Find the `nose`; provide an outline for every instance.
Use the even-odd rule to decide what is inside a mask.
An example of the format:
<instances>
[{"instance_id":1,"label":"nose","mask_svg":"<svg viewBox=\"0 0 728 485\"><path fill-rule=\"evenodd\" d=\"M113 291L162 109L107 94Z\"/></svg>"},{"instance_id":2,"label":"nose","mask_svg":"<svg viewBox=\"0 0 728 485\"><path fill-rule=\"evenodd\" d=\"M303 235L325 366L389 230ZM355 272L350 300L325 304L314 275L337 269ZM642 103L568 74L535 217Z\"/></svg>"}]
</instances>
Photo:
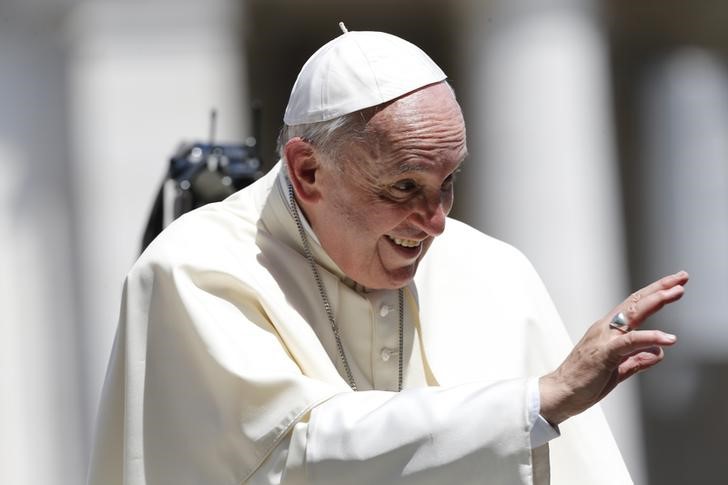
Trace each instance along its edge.
<instances>
[{"instance_id":1,"label":"nose","mask_svg":"<svg viewBox=\"0 0 728 485\"><path fill-rule=\"evenodd\" d=\"M447 216L452 205L452 197L441 193L437 193L428 196L424 196L420 202L417 212L417 225L430 236L438 236L444 232Z\"/></svg>"}]
</instances>

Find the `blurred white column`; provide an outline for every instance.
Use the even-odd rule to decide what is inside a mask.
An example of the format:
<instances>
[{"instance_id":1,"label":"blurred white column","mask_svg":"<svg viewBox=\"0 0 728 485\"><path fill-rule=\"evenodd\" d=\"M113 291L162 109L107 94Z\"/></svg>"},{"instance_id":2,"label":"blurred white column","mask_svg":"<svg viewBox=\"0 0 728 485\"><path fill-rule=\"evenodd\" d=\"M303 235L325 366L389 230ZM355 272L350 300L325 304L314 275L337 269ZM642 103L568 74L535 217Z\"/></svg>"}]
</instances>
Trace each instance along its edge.
<instances>
[{"instance_id":1,"label":"blurred white column","mask_svg":"<svg viewBox=\"0 0 728 485\"><path fill-rule=\"evenodd\" d=\"M75 188L75 210L78 221L79 280L80 308L85 341L84 354L88 374L85 400L94 416L116 326L123 278L139 252L142 234L158 187L168 167L168 160L181 141L206 140L209 132L209 114L212 107L218 110L218 141L243 141L249 134L247 119L248 111L244 64L241 3L233 0L200 1L176 1L88 2L76 7L68 17L67 34L69 53L68 67L72 164Z\"/></svg>"},{"instance_id":2,"label":"blurred white column","mask_svg":"<svg viewBox=\"0 0 728 485\"><path fill-rule=\"evenodd\" d=\"M52 484L73 485L83 482L85 456L81 407L77 335L74 305L72 254L72 219L70 213L65 131L63 50L58 45L56 9L44 9L36 4L2 2L0 8L0 200L0 483L18 485Z\"/></svg>"},{"instance_id":3,"label":"blurred white column","mask_svg":"<svg viewBox=\"0 0 728 485\"><path fill-rule=\"evenodd\" d=\"M47 279L55 280L45 263L44 252L58 250L62 258L68 249L62 236L46 247L49 235L41 224L49 221L37 210L24 210L23 204L36 205L36 209L51 209L31 203L28 184L33 184L24 165L31 164L27 151L13 142L0 138L0 160L3 172L0 182L0 260L2 264L0 274L0 385L2 396L0 403L0 483L27 485L38 483L72 483L55 481L60 473L75 474L76 480L81 478L79 471L62 465L62 460L79 459L75 429L64 429L63 422L76 425L78 416L65 413L69 410L58 394L57 383L65 386L71 395L76 392L73 362L59 358L65 353L56 345L57 337L72 329L66 311L68 302L54 297L53 284L46 284ZM67 431L68 447L61 449L62 431ZM55 214L64 219L62 209ZM0 89L6 90L7 86L0 82ZM61 262L67 269L68 261Z\"/></svg>"},{"instance_id":4,"label":"blurred white column","mask_svg":"<svg viewBox=\"0 0 728 485\"><path fill-rule=\"evenodd\" d=\"M646 272L658 272L665 268L686 269L692 275L686 296L678 305L658 315L662 325L679 335L679 344L672 352L683 358L671 371L649 381L649 398L659 404L659 412L688 416L695 412L688 408L698 379L691 374L699 370L694 362L725 361L728 356L728 328L725 301L728 294L728 75L724 58L702 49L684 48L675 52L649 70L642 87L641 126L645 148L639 176L644 214L640 235L640 257Z\"/></svg>"},{"instance_id":5,"label":"blurred white column","mask_svg":"<svg viewBox=\"0 0 728 485\"><path fill-rule=\"evenodd\" d=\"M472 103L465 107L471 156L466 169L468 176L459 187L464 188L467 220L486 232L517 246L531 259L544 280L574 340L578 339L592 322L601 317L628 294L620 188L612 125L606 41L598 23L595 1L496 0L491 2L468 1L464 42L469 65L468 96ZM628 382L602 403L634 482L645 483L638 397L634 383Z\"/></svg>"}]
</instances>

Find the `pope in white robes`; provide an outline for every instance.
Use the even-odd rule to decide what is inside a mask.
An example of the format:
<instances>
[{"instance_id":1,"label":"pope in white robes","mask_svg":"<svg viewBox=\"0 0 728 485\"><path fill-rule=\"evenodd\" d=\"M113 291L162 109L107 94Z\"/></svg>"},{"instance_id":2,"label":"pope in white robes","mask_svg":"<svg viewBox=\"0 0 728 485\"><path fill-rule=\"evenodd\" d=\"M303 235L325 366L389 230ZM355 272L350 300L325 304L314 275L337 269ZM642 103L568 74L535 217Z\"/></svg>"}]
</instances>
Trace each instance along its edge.
<instances>
[{"instance_id":1,"label":"pope in white robes","mask_svg":"<svg viewBox=\"0 0 728 485\"><path fill-rule=\"evenodd\" d=\"M222 202L205 206L174 221L146 250L127 276L118 330L102 397L89 481L93 485L292 484L627 484L631 481L601 411L589 396L577 411L547 413L553 394L544 393L545 381L568 374L578 360L550 298L530 263L515 249L454 220L444 220L452 200L452 180L466 153L459 109L453 101L440 117L441 100L452 95L441 71L418 48L388 34L348 32L323 47L306 65L294 87L285 120L287 126L324 122L374 107L361 121L374 124L390 108L401 125L411 111L419 114L404 136L356 153L382 152L382 167L393 160L398 179L385 190L420 193L400 199L347 208L331 202L328 193L336 193L340 204L359 188L345 185L359 170L321 168L315 140L292 134L281 149L284 160L259 181ZM629 348L643 359L627 368L627 356L613 376L629 375L660 360L652 347L672 343L648 332L652 343ZM364 221L383 221L398 210L406 215L373 243L378 259L366 260ZM584 339L585 346L599 337L618 343L629 335L599 322ZM680 274L662 285L664 302L677 299L688 276ZM422 149L418 135L439 126L435 142ZM627 308L631 322L639 322L654 309ZM600 398L622 377L596 391ZM408 156L399 158L386 155L400 152L399 142ZM338 173L341 186L325 185ZM372 177L363 187L378 186L378 177ZM643 291L648 303L655 291Z\"/></svg>"}]
</instances>

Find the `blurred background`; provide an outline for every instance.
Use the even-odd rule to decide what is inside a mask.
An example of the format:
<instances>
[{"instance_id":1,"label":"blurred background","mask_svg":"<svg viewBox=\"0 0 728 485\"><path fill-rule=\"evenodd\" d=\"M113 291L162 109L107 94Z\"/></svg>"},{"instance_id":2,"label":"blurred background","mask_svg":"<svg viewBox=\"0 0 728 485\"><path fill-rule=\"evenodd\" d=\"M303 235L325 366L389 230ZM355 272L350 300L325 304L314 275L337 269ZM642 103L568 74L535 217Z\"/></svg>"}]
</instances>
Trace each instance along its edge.
<instances>
[{"instance_id":1,"label":"blurred background","mask_svg":"<svg viewBox=\"0 0 728 485\"><path fill-rule=\"evenodd\" d=\"M524 250L542 275L574 338L633 290L662 275L686 268L693 277L684 301L661 312L649 325L676 333L681 340L659 367L634 379L606 399L604 407L636 484L728 484L724 463L728 450L728 71L728 3L718 1L462 0L351 0L146 1L0 0L0 423L0 483L76 485L84 481L99 395L114 334L123 278L139 252L142 235L159 186L180 141L207 140L210 108L218 109L217 140L241 143L252 134L251 109L254 100L262 106L261 134L257 147L266 169L275 164L274 144L291 85L300 66L318 47L340 33L336 22L343 20L350 30L381 30L400 35L423 48L445 69L465 112L471 156L459 180L455 216Z\"/></svg>"}]
</instances>

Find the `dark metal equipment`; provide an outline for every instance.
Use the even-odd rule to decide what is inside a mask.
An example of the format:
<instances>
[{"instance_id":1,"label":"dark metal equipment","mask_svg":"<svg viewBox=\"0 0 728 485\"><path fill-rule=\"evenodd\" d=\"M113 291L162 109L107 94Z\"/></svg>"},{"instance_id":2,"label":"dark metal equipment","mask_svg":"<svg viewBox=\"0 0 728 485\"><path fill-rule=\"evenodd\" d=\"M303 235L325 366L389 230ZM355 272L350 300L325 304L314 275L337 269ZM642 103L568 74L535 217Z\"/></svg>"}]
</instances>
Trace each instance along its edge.
<instances>
[{"instance_id":1,"label":"dark metal equipment","mask_svg":"<svg viewBox=\"0 0 728 485\"><path fill-rule=\"evenodd\" d=\"M216 113L213 109L211 116L210 140L206 143L199 142L182 144L170 160L169 170L158 192L143 236L142 251L169 224L184 213L212 202L220 201L251 183L261 176L262 163L257 153L256 144L256 137L249 137L244 144L219 144L214 141ZM259 117L254 111L254 124L257 128Z\"/></svg>"}]
</instances>

